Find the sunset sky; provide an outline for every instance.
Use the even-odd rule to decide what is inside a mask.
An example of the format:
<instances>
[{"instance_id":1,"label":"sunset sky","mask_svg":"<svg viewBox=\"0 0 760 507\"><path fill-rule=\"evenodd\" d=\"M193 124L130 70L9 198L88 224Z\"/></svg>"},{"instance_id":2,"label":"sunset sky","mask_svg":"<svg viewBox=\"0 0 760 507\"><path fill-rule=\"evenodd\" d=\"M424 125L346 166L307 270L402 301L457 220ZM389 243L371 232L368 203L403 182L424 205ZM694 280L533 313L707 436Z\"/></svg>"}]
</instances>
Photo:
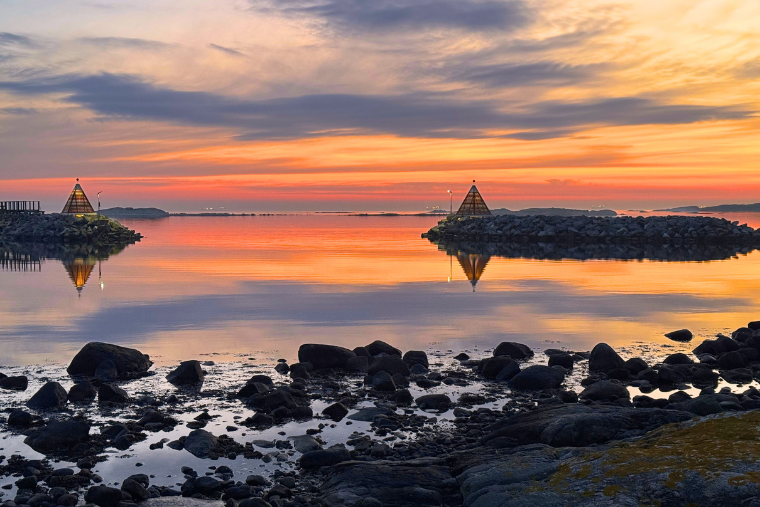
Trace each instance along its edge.
<instances>
[{"instance_id":1,"label":"sunset sky","mask_svg":"<svg viewBox=\"0 0 760 507\"><path fill-rule=\"evenodd\" d=\"M0 199L41 199L46 210L59 212L77 176L92 199L102 189L104 206L155 206L178 211L222 206L239 211L358 210L422 210L431 206L449 207L448 188L459 201L475 178L489 206L517 209L533 206L644 208L691 204L751 203L760 201L760 1L741 0L0 0Z\"/></svg>"}]
</instances>

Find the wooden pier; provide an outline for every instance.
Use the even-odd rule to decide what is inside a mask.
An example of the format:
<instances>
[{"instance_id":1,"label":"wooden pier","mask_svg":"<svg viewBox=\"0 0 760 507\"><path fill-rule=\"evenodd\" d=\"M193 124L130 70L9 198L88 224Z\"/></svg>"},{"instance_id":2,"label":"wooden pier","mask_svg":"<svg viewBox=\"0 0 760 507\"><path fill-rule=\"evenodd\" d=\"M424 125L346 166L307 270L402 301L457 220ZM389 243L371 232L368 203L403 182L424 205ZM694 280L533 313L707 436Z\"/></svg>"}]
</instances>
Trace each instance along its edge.
<instances>
[{"instance_id":1,"label":"wooden pier","mask_svg":"<svg viewBox=\"0 0 760 507\"><path fill-rule=\"evenodd\" d=\"M40 201L0 201L0 214L42 214L45 213L41 210Z\"/></svg>"}]
</instances>

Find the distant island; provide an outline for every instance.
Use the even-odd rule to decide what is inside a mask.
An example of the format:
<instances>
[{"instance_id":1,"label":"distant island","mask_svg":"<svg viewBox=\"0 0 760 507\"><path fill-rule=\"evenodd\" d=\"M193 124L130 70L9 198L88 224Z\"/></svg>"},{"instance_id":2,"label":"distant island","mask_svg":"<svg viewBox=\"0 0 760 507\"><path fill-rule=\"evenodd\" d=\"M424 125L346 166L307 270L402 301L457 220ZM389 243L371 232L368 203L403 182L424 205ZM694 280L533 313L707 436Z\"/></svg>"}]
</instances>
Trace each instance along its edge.
<instances>
[{"instance_id":1,"label":"distant island","mask_svg":"<svg viewBox=\"0 0 760 507\"><path fill-rule=\"evenodd\" d=\"M162 218L170 216L169 212L156 208L143 208L121 207L115 207L106 209L100 211L101 214L110 218L114 218L118 219L123 218L142 218L147 219Z\"/></svg>"},{"instance_id":2,"label":"distant island","mask_svg":"<svg viewBox=\"0 0 760 507\"><path fill-rule=\"evenodd\" d=\"M674 212L689 213L712 212L760 212L760 203L756 203L752 204L726 204L714 206L688 206L653 210L659 212Z\"/></svg>"},{"instance_id":3,"label":"distant island","mask_svg":"<svg viewBox=\"0 0 760 507\"><path fill-rule=\"evenodd\" d=\"M601 217L609 217L618 215L614 210L583 210L560 208L529 208L517 211L509 210L505 208L499 208L491 210L492 214L497 215L535 216L549 216L572 217L578 216Z\"/></svg>"}]
</instances>

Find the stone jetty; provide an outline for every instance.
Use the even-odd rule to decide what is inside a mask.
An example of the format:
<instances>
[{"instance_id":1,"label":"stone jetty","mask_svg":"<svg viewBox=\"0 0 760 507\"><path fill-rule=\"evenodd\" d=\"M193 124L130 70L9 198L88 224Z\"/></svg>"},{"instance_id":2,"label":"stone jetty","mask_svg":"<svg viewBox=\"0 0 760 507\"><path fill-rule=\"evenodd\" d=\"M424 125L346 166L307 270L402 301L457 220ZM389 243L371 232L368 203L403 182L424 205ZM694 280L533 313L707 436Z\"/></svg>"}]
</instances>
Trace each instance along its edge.
<instances>
[{"instance_id":1,"label":"stone jetty","mask_svg":"<svg viewBox=\"0 0 760 507\"><path fill-rule=\"evenodd\" d=\"M470 217L453 216L443 220L422 236L434 241L445 240L525 243L592 244L670 245L741 245L760 247L760 232L746 225L720 218L701 216L656 216L638 217L628 216L606 217L577 216L573 217L551 216L527 216L502 215L498 216Z\"/></svg>"},{"instance_id":2,"label":"stone jetty","mask_svg":"<svg viewBox=\"0 0 760 507\"><path fill-rule=\"evenodd\" d=\"M15 243L40 243L74 245L109 246L127 245L138 241L142 238L140 234L123 226L118 222L103 216L99 218L95 215L76 216L69 214L47 214L45 215L8 215L0 216L0 242Z\"/></svg>"}]
</instances>

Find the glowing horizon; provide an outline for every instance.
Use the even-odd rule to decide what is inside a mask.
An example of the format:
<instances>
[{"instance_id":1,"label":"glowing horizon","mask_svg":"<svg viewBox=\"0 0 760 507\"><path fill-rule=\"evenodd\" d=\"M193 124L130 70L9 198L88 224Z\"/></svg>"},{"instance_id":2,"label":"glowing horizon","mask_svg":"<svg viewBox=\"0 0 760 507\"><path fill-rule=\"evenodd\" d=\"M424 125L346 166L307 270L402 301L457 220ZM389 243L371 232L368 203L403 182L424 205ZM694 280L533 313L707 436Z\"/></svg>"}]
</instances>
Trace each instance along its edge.
<instances>
[{"instance_id":1,"label":"glowing horizon","mask_svg":"<svg viewBox=\"0 0 760 507\"><path fill-rule=\"evenodd\" d=\"M420 211L435 206L447 209L449 188L460 201L475 178L490 208L562 207L628 209L760 202L759 154L760 4L733 0L550 0L430 1L271 0L93 2L35 0L0 4L0 199L40 199L47 211L58 211L78 176L90 197L102 189L104 206L153 206L175 211L215 207L249 211L352 210Z\"/></svg>"}]
</instances>

